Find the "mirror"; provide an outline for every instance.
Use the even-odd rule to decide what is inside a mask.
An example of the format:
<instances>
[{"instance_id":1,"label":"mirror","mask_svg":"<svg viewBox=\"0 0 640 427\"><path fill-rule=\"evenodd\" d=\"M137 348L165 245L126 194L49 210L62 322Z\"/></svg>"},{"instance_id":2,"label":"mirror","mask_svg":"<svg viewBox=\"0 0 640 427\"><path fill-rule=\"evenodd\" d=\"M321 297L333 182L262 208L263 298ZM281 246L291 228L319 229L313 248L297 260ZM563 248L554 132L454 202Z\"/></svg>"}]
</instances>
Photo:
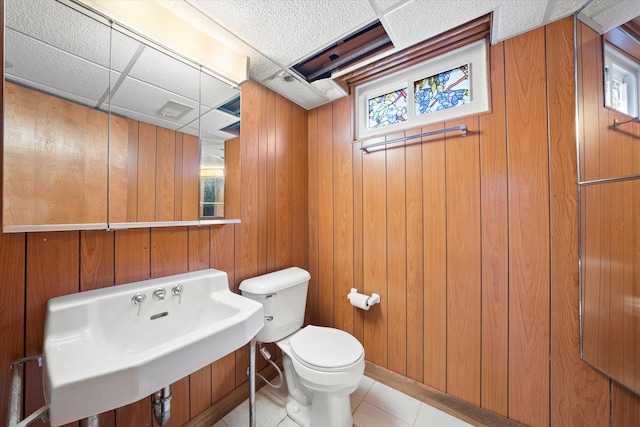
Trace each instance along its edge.
<instances>
[{"instance_id":1,"label":"mirror","mask_svg":"<svg viewBox=\"0 0 640 427\"><path fill-rule=\"evenodd\" d=\"M103 22L81 14L54 1L35 2L31 1L7 0L5 4L5 74L3 168L3 225L5 231L22 231L36 225L93 228L106 228L107 214L109 71L110 28Z\"/></svg>"},{"instance_id":2,"label":"mirror","mask_svg":"<svg viewBox=\"0 0 640 427\"><path fill-rule=\"evenodd\" d=\"M580 205L579 210L580 235L581 351L582 359L627 388L640 394L640 272L640 125L637 121L639 92L637 82L640 77L640 67L632 65L640 62L640 19L636 19L601 36L583 24L578 22L578 73L577 101L579 108L579 136L578 140Z\"/></svg>"},{"instance_id":3,"label":"mirror","mask_svg":"<svg viewBox=\"0 0 640 427\"><path fill-rule=\"evenodd\" d=\"M233 174L214 182L216 211L200 210L199 194L210 194L200 189L200 170L210 168L208 163L200 166L201 139L203 153L209 153L211 144L224 151L226 142L235 138L234 130L239 129L239 112L240 92L236 86L222 81L200 67L98 16L54 0L34 2L6 0L5 78L6 82L4 163L3 228L4 232L50 229L116 228L199 223L200 219L230 220L230 213L239 219L239 195L233 189ZM237 170L239 165L228 165L229 160L239 161L239 157L218 151L215 156L223 162L214 166L223 170Z\"/></svg>"}]
</instances>

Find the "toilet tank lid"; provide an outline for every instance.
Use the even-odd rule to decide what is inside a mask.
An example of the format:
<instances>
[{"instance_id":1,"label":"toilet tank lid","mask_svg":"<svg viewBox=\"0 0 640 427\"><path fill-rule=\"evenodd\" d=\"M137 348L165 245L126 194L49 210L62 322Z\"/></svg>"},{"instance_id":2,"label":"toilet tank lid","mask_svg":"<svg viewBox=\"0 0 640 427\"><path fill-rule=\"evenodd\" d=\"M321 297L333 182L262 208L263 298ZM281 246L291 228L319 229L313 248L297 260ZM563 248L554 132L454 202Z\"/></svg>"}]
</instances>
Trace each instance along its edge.
<instances>
[{"instance_id":1,"label":"toilet tank lid","mask_svg":"<svg viewBox=\"0 0 640 427\"><path fill-rule=\"evenodd\" d=\"M298 267L291 267L289 268L246 279L241 282L239 289L242 291L258 295L267 294L271 294L301 283L310 280L310 273Z\"/></svg>"}]
</instances>

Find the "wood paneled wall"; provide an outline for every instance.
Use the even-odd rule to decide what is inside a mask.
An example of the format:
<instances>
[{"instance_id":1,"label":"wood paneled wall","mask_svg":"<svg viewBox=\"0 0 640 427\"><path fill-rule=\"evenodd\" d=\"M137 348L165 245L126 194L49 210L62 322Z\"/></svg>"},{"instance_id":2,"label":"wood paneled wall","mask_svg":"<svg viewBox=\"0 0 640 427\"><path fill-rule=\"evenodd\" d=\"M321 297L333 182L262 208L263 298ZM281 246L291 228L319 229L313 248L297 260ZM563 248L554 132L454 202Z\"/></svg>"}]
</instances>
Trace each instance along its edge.
<instances>
[{"instance_id":1,"label":"wood paneled wall","mask_svg":"<svg viewBox=\"0 0 640 427\"><path fill-rule=\"evenodd\" d=\"M636 425L640 402L579 359L578 229L574 57L574 20L569 18L491 46L491 112L411 131L406 134L466 123L469 136L433 136L364 155L351 140L353 98L341 99L309 112L309 210L310 322L346 329L363 342L368 361L530 426L610 426ZM383 300L367 312L350 308L346 296L352 286L365 293L378 292Z\"/></svg>"},{"instance_id":2,"label":"wood paneled wall","mask_svg":"<svg viewBox=\"0 0 640 427\"><path fill-rule=\"evenodd\" d=\"M8 364L21 357L41 353L46 300L55 296L212 267L228 272L231 289L236 289L242 279L280 268L297 265L307 269L307 170L307 114L305 110L254 82L243 84L241 145L242 223L220 226L148 228L128 230L5 234L0 235L0 385L0 423L5 423L11 372ZM242 348L172 385L173 400L170 426L181 426L246 381L245 370L248 365L248 349ZM153 426L150 399L146 399L100 416L100 426ZM28 365L25 382L25 405L27 414L43 405L40 369Z\"/></svg>"}]
</instances>

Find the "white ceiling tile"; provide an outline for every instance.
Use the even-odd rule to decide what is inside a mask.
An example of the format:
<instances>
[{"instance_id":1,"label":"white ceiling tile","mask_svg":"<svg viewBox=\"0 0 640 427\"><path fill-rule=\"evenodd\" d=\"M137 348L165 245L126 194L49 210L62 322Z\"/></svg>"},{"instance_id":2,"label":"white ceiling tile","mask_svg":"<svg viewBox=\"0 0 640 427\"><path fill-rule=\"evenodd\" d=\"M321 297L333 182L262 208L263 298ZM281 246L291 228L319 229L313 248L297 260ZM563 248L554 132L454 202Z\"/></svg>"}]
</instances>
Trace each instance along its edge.
<instances>
[{"instance_id":1,"label":"white ceiling tile","mask_svg":"<svg viewBox=\"0 0 640 427\"><path fill-rule=\"evenodd\" d=\"M201 96L200 103L203 107L216 108L237 97L240 95L240 89L230 86L224 82L206 73L202 73L201 88L202 93Z\"/></svg>"},{"instance_id":2,"label":"white ceiling tile","mask_svg":"<svg viewBox=\"0 0 640 427\"><path fill-rule=\"evenodd\" d=\"M311 85L294 78L289 82L278 76L274 76L274 77L261 82L266 86L290 100L306 109L311 109L326 103L330 100L313 90Z\"/></svg>"},{"instance_id":3,"label":"white ceiling tile","mask_svg":"<svg viewBox=\"0 0 640 427\"><path fill-rule=\"evenodd\" d=\"M109 63L109 47L110 29L107 25L81 14L70 8L56 1L28 0L5 0L5 24L7 28L11 28L58 48L85 59L107 67Z\"/></svg>"},{"instance_id":4,"label":"white ceiling tile","mask_svg":"<svg viewBox=\"0 0 640 427\"><path fill-rule=\"evenodd\" d=\"M59 91L90 100L95 108L97 102L105 93L109 86L109 74L106 68L80 58L58 49L54 49L41 42L11 30L7 29L5 33L5 60L14 65L5 71L7 75L22 79L23 82L31 82L39 84L40 89L46 87L51 89L45 91L51 93Z\"/></svg>"},{"instance_id":5,"label":"white ceiling tile","mask_svg":"<svg viewBox=\"0 0 640 427\"><path fill-rule=\"evenodd\" d=\"M589 0L550 0L550 3L553 2L553 7L551 13L549 17L549 23L554 21L573 14L577 10L581 9Z\"/></svg>"},{"instance_id":6,"label":"white ceiling tile","mask_svg":"<svg viewBox=\"0 0 640 427\"><path fill-rule=\"evenodd\" d=\"M497 19L494 19L494 25L492 33L492 41L495 43L526 32L543 25L547 0L513 0L504 3L497 11Z\"/></svg>"},{"instance_id":7,"label":"white ceiling tile","mask_svg":"<svg viewBox=\"0 0 640 427\"><path fill-rule=\"evenodd\" d=\"M241 0L231 1L209 0L188 0L189 3L197 7L245 42L280 65L292 65L309 55L351 33L376 19L375 12L367 0Z\"/></svg>"},{"instance_id":8,"label":"white ceiling tile","mask_svg":"<svg viewBox=\"0 0 640 427\"><path fill-rule=\"evenodd\" d=\"M378 8L382 13L387 12L390 8L395 7L399 4L403 2L409 1L411 0L370 0L376 4L377 4Z\"/></svg>"},{"instance_id":9,"label":"white ceiling tile","mask_svg":"<svg viewBox=\"0 0 640 427\"><path fill-rule=\"evenodd\" d=\"M389 12L385 15L386 29L396 48L401 49L408 47L444 32L452 28L488 13L498 5L499 0L433 0L428 2L415 0Z\"/></svg>"},{"instance_id":10,"label":"white ceiling tile","mask_svg":"<svg viewBox=\"0 0 640 427\"><path fill-rule=\"evenodd\" d=\"M224 113L217 110L212 110L201 117L200 124L200 130L202 135L207 135L211 137L227 139L234 137L233 135L219 131L222 129L237 122L239 118Z\"/></svg>"},{"instance_id":11,"label":"white ceiling tile","mask_svg":"<svg viewBox=\"0 0 640 427\"><path fill-rule=\"evenodd\" d=\"M600 27L600 32L606 32L640 15L640 1L636 0L601 0L598 2L594 2L585 7L582 13L587 16Z\"/></svg>"}]
</instances>

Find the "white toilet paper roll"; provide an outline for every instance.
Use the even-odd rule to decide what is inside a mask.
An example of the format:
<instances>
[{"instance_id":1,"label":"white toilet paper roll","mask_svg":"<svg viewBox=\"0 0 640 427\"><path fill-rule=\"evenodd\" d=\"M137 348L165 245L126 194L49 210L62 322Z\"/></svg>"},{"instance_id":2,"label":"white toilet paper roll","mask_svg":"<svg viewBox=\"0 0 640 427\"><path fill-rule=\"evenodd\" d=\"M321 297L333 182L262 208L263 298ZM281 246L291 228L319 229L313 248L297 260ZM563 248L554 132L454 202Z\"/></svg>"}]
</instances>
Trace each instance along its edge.
<instances>
[{"instance_id":1,"label":"white toilet paper roll","mask_svg":"<svg viewBox=\"0 0 640 427\"><path fill-rule=\"evenodd\" d=\"M362 309L367 310L371 307L368 304L369 296L362 294L357 293L353 293L348 295L351 305L353 306Z\"/></svg>"}]
</instances>

